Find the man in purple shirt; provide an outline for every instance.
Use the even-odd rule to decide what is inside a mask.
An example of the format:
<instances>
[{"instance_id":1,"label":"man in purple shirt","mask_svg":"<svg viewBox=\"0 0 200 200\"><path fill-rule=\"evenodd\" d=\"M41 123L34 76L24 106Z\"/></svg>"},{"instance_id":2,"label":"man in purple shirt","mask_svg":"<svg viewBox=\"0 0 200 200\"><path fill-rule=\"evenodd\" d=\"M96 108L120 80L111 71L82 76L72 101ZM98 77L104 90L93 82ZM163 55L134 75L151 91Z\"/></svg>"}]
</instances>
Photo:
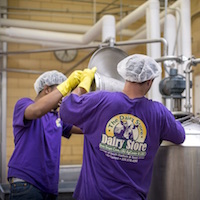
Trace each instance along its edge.
<instances>
[{"instance_id":1,"label":"man in purple shirt","mask_svg":"<svg viewBox=\"0 0 200 200\"><path fill-rule=\"evenodd\" d=\"M147 199L147 194L150 186L152 174L153 162L157 151L162 141L167 140L177 144L183 143L185 138L185 132L180 122L176 121L171 112L163 104L147 99L145 96L151 87L153 81L161 72L160 66L151 58L147 56L138 54L127 57L118 64L117 68L120 75L126 80L124 88L122 92L117 92L97 91L82 95L84 89L80 87L75 91L63 100L60 109L60 115L63 122L73 124L81 128L84 134L84 147L82 167L79 179L74 194L74 198L80 200L132 200L142 200Z\"/></svg>"},{"instance_id":2,"label":"man in purple shirt","mask_svg":"<svg viewBox=\"0 0 200 200\"><path fill-rule=\"evenodd\" d=\"M27 199L34 200L52 200L57 198L58 192L59 172L60 156L61 136L69 138L71 133L81 133L80 129L74 126L62 122L58 114L57 109L63 96L70 92L79 82L81 71L77 71L71 74L67 81L65 75L55 70L43 73L35 82L34 87L37 95L34 101L28 98L21 98L15 105L13 117L13 127L15 148L8 165L8 180L10 183L10 200L16 200L20 199L27 200Z\"/></svg>"}]
</instances>

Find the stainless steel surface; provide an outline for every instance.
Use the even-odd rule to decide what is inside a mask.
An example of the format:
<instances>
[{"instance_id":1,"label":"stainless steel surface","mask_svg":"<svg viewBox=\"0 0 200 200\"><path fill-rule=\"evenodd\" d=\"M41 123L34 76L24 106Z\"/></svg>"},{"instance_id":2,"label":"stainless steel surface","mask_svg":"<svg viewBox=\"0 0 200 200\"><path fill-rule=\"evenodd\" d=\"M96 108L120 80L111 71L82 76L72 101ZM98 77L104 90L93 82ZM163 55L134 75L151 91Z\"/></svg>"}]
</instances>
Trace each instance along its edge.
<instances>
[{"instance_id":1,"label":"stainless steel surface","mask_svg":"<svg viewBox=\"0 0 200 200\"><path fill-rule=\"evenodd\" d=\"M182 107L182 99L177 99L179 98L175 99L176 98L173 99L172 97L171 104L171 110L174 111L180 111Z\"/></svg>"},{"instance_id":2,"label":"stainless steel surface","mask_svg":"<svg viewBox=\"0 0 200 200\"><path fill-rule=\"evenodd\" d=\"M160 38L156 39L146 39L132 40L128 40L128 43L127 41L123 42L125 41L116 42L115 45L115 46L130 45L148 44L151 43L162 43L163 47L163 54L161 55L165 56L163 57L168 56L168 43L166 39L164 38Z\"/></svg>"},{"instance_id":3,"label":"stainless steel surface","mask_svg":"<svg viewBox=\"0 0 200 200\"><path fill-rule=\"evenodd\" d=\"M148 200L198 200L200 196L200 171L199 167L200 159L200 149L196 147L171 146L170 146L162 146L159 150L157 156L155 160L154 166L153 177L151 186L148 197ZM200 138L199 141L200 143Z\"/></svg>"},{"instance_id":4,"label":"stainless steel surface","mask_svg":"<svg viewBox=\"0 0 200 200\"><path fill-rule=\"evenodd\" d=\"M172 56L165 56L155 59L157 63L158 62L171 61L175 61L179 63L183 63L183 58L182 57Z\"/></svg>"},{"instance_id":5,"label":"stainless steel surface","mask_svg":"<svg viewBox=\"0 0 200 200\"><path fill-rule=\"evenodd\" d=\"M124 81L122 77L118 74L117 69L117 64L123 59L128 56L125 52L117 48L111 47L105 47L97 50L92 56L89 62L88 67L89 68L91 68L95 66L97 67L97 71L98 73L108 77L114 78L118 80Z\"/></svg>"},{"instance_id":6,"label":"stainless steel surface","mask_svg":"<svg viewBox=\"0 0 200 200\"><path fill-rule=\"evenodd\" d=\"M186 133L186 137L185 142L181 145L175 145L171 143L164 141L158 151L157 155L155 159L153 173L152 181L150 189L148 196L148 200L196 200L200 198L200 125L199 118L192 116L188 112L189 119L186 118L187 114L182 113L179 117L186 120L182 122Z\"/></svg>"},{"instance_id":7,"label":"stainless steel surface","mask_svg":"<svg viewBox=\"0 0 200 200\"><path fill-rule=\"evenodd\" d=\"M117 69L117 64L123 59L128 56L125 52L117 48L113 47L105 47L97 50L92 56L89 62L88 68L90 68L90 69L95 66L97 67L97 72L95 75L95 82L93 83L96 85L91 88L95 87L97 91L98 90L117 91L121 91L123 88L125 80L118 74Z\"/></svg>"},{"instance_id":8,"label":"stainless steel surface","mask_svg":"<svg viewBox=\"0 0 200 200\"><path fill-rule=\"evenodd\" d=\"M115 91L122 91L124 86L124 82L118 80L110 77L107 77L96 72L95 77L95 82L94 84L96 85L92 85L92 90L101 90L112 91L110 92Z\"/></svg>"}]
</instances>

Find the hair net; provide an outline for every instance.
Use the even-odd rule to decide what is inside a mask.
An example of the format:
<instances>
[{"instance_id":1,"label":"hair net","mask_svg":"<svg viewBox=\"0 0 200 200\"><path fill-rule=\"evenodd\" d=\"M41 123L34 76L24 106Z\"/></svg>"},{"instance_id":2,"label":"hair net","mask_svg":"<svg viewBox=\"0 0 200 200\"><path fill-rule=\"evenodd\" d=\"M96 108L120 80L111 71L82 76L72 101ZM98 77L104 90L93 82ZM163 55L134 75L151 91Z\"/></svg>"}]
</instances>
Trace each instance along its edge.
<instances>
[{"instance_id":1,"label":"hair net","mask_svg":"<svg viewBox=\"0 0 200 200\"><path fill-rule=\"evenodd\" d=\"M67 78L63 73L59 72L56 70L51 70L53 71L48 71L40 75L37 79L34 84L34 88L37 94L39 94L39 92L43 90L45 85L51 86L53 85L57 85L61 83L67 79Z\"/></svg>"},{"instance_id":2,"label":"hair net","mask_svg":"<svg viewBox=\"0 0 200 200\"><path fill-rule=\"evenodd\" d=\"M152 58L148 56L139 54L136 54L129 56L124 59L118 63L117 68L119 74L126 80L132 82L139 82L137 83L143 82L148 80L153 79L158 76L159 76L162 70L158 63Z\"/></svg>"}]
</instances>

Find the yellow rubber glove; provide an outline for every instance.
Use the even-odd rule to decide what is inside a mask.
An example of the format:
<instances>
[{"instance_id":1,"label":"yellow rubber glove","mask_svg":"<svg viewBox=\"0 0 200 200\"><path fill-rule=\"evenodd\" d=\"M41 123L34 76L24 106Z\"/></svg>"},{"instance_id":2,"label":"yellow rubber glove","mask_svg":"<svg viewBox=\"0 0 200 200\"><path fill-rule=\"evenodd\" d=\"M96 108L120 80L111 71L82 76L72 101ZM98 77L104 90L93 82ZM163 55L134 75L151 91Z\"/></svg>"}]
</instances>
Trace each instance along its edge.
<instances>
[{"instance_id":1,"label":"yellow rubber glove","mask_svg":"<svg viewBox=\"0 0 200 200\"><path fill-rule=\"evenodd\" d=\"M77 86L83 88L88 92L90 91L90 89L92 82L94 78L94 75L97 70L97 69L98 68L94 67L91 69L85 69L82 74L80 84Z\"/></svg>"},{"instance_id":2,"label":"yellow rubber glove","mask_svg":"<svg viewBox=\"0 0 200 200\"><path fill-rule=\"evenodd\" d=\"M57 88L61 93L64 97L65 96L69 93L75 88L76 88L79 83L80 83L83 72L84 71L79 70L75 70L67 79L67 80L57 86Z\"/></svg>"}]
</instances>

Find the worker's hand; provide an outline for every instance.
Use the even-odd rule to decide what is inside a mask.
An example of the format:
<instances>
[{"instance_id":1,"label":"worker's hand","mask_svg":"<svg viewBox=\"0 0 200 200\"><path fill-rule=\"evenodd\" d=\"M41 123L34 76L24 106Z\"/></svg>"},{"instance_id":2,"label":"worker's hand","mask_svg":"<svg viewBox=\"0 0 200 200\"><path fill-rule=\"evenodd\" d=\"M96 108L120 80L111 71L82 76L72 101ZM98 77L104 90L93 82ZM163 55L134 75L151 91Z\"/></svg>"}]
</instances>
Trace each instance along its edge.
<instances>
[{"instance_id":1,"label":"worker's hand","mask_svg":"<svg viewBox=\"0 0 200 200\"><path fill-rule=\"evenodd\" d=\"M77 86L83 88L88 92L89 92L93 79L94 79L94 75L97 70L96 66L95 68L94 66L92 69L85 69L82 74L80 84Z\"/></svg>"},{"instance_id":2,"label":"worker's hand","mask_svg":"<svg viewBox=\"0 0 200 200\"><path fill-rule=\"evenodd\" d=\"M76 88L79 83L80 83L83 72L84 71L79 70L75 70L67 79L67 80L62 83L61 84L57 86L57 88L61 93L64 97L65 96L69 93L75 88Z\"/></svg>"}]
</instances>

